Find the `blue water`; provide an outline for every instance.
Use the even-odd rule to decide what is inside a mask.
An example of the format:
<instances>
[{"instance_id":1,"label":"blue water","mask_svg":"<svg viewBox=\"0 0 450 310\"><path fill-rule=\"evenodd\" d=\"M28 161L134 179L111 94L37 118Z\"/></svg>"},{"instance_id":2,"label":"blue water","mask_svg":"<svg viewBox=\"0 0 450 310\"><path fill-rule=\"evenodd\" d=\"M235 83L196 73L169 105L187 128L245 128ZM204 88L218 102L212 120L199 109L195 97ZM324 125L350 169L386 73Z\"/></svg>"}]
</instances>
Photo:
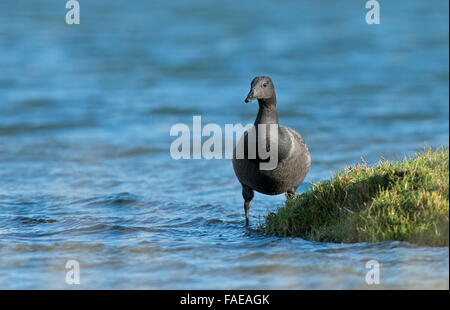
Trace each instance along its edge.
<instances>
[{"instance_id":1,"label":"blue water","mask_svg":"<svg viewBox=\"0 0 450 310\"><path fill-rule=\"evenodd\" d=\"M449 146L449 30L448 1L381 1L381 25L366 25L364 1L221 1L81 1L81 25L66 25L64 1L1 0L0 5L0 289L94 289L166 289L235 288L302 289L449 288L449 248L418 247L398 242L345 244L315 243L296 238L275 238L258 233L255 228L265 215L283 204L284 196L256 195L252 202L250 229L244 226L242 193L229 160L173 160L169 154L171 126L176 123L192 124L192 115L201 115L203 123L252 123L258 106L243 103L254 75L271 75L276 87L280 122L299 131L311 148L312 168L298 191L306 190L311 182L327 179L337 170L360 161L361 156L372 165L382 156L395 161L429 146ZM66 261L73 259L80 263L80 285L66 285ZM380 285L366 285L367 260L380 262Z\"/></svg>"}]
</instances>

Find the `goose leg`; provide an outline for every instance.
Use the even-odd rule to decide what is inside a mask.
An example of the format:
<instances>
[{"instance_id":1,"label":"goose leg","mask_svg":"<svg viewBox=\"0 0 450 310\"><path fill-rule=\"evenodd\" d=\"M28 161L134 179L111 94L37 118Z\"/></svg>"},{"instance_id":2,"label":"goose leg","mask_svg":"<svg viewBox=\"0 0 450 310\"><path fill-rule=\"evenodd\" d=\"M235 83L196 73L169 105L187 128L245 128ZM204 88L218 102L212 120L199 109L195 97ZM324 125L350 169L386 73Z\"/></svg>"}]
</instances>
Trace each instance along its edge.
<instances>
[{"instance_id":1,"label":"goose leg","mask_svg":"<svg viewBox=\"0 0 450 310\"><path fill-rule=\"evenodd\" d=\"M249 216L250 202L253 198L254 197L254 193L252 189L249 187L245 185L242 185L242 193L244 200L244 209L245 211L246 225L250 224L249 223Z\"/></svg>"},{"instance_id":2,"label":"goose leg","mask_svg":"<svg viewBox=\"0 0 450 310\"><path fill-rule=\"evenodd\" d=\"M294 197L295 191L287 191L285 194L286 198L288 199L292 199Z\"/></svg>"}]
</instances>

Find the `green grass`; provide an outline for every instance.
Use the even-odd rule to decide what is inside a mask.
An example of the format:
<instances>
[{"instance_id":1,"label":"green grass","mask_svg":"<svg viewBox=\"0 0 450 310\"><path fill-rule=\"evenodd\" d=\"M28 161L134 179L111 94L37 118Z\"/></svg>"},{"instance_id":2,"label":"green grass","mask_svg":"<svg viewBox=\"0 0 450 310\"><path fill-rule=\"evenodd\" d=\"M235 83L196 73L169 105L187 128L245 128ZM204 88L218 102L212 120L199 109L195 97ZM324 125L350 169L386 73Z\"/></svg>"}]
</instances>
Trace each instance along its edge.
<instances>
[{"instance_id":1,"label":"green grass","mask_svg":"<svg viewBox=\"0 0 450 310\"><path fill-rule=\"evenodd\" d=\"M310 190L302 194L297 194L291 199L286 201L284 206L266 216L265 222L259 225L259 229L267 234L300 237L311 241L349 243L356 242L378 242L391 240L406 241L419 245L448 246L449 240L449 149L440 148L436 150L427 149L413 158L397 162L390 162L383 160L375 166L370 167L364 162L353 167L347 167L338 173L330 180L313 184Z\"/></svg>"}]
</instances>

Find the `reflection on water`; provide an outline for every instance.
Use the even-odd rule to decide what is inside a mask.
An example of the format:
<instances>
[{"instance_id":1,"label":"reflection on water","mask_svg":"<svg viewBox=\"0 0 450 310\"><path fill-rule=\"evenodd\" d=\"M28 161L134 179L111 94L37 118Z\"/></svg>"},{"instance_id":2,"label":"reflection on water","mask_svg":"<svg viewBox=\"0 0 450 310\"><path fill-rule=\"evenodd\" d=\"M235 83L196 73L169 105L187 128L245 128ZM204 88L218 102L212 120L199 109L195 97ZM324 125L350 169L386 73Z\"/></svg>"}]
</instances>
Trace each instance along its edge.
<instances>
[{"instance_id":1,"label":"reflection on water","mask_svg":"<svg viewBox=\"0 0 450 310\"><path fill-rule=\"evenodd\" d=\"M81 264L81 288L373 288L365 284L365 263L372 258L380 262L382 288L448 288L448 248L417 247L399 242L348 244L316 243L294 238L282 239L262 235L253 229L265 214L281 205L285 197L256 195L252 205L252 229L244 228L242 197L229 160L205 160L173 161L169 155L170 127L176 123L192 124L192 115L202 115L202 123L252 123L256 115L256 105L242 103L254 75L271 75L277 90L280 122L298 130L309 144L312 158L311 171L299 191L307 189L308 183L328 178L334 170L359 161L362 155L369 164L377 161L380 155L388 159L399 159L425 146L448 145L448 1L382 3L380 26L364 24L365 7L359 1L306 3L291 0L279 1L212 4L208 1L170 2L85 1L81 3L81 25L64 24L65 7L52 1L32 2L3 0L0 4L0 261L0 288L72 288L65 284L65 261L76 258Z\"/></svg>"}]
</instances>

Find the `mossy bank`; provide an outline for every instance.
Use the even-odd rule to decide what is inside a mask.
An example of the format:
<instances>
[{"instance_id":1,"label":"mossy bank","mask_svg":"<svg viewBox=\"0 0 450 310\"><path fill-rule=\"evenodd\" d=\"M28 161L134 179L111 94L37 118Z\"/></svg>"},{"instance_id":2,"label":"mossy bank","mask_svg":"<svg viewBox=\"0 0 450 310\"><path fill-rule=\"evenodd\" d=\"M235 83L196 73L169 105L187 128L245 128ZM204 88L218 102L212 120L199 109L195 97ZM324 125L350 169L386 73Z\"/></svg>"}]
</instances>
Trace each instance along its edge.
<instances>
[{"instance_id":1,"label":"mossy bank","mask_svg":"<svg viewBox=\"0 0 450 310\"><path fill-rule=\"evenodd\" d=\"M364 162L353 167L347 167L338 173L330 180L314 184L310 190L286 201L285 205L267 216L265 222L259 225L259 229L268 234L300 237L312 241L349 243L354 242L376 242L392 240L405 241L420 245L441 246L448 246L449 242L449 153L448 149L441 148L436 150L428 149L412 158L397 162L390 162L383 160L376 166L370 167Z\"/></svg>"}]
</instances>

